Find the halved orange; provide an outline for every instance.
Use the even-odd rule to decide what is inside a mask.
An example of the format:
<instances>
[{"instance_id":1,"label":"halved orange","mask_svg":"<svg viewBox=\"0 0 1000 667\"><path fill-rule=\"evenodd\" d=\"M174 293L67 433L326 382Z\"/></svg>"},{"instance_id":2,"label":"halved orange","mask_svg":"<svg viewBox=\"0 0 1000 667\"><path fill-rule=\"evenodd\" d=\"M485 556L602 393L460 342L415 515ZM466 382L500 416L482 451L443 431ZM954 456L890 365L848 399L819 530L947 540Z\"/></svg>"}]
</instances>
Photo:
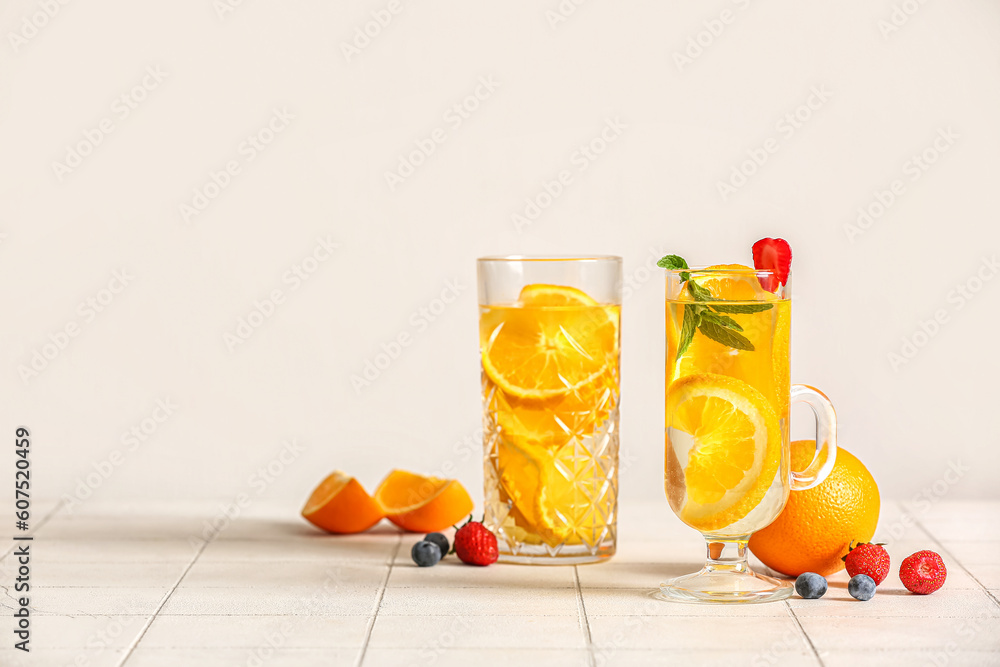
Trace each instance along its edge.
<instances>
[{"instance_id":1,"label":"halved orange","mask_svg":"<svg viewBox=\"0 0 1000 667\"><path fill-rule=\"evenodd\" d=\"M482 316L480 322L480 345L484 372L504 393L521 399L546 400L564 396L596 382L618 355L618 310L616 306L603 306L582 291L568 286L533 284L523 288L516 305L490 307Z\"/></svg>"},{"instance_id":2,"label":"halved orange","mask_svg":"<svg viewBox=\"0 0 1000 667\"><path fill-rule=\"evenodd\" d=\"M375 491L374 499L389 520L404 530L423 533L438 531L453 525L470 514L474 506L470 496L459 481L419 475L401 470L392 470Z\"/></svg>"},{"instance_id":3,"label":"halved orange","mask_svg":"<svg viewBox=\"0 0 1000 667\"><path fill-rule=\"evenodd\" d=\"M329 532L341 534L352 534L367 530L380 521L384 515L383 511L356 479L340 471L335 471L324 480L313 492L302 510L302 516L318 527Z\"/></svg>"}]
</instances>

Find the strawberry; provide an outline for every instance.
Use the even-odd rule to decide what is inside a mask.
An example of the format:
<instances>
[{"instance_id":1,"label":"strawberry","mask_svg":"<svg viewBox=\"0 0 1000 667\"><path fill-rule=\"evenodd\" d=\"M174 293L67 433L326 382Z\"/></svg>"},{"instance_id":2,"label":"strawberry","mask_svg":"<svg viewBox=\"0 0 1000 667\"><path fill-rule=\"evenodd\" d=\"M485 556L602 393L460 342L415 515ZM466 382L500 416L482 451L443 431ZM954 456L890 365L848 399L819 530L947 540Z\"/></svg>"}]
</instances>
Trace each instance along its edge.
<instances>
[{"instance_id":1,"label":"strawberry","mask_svg":"<svg viewBox=\"0 0 1000 667\"><path fill-rule=\"evenodd\" d=\"M765 270L773 272L773 276L769 276L761 279L761 286L769 291L776 292L779 286L787 283L792 255L789 244L783 239L777 238L765 238L757 241L752 248L754 265L757 270Z\"/></svg>"},{"instance_id":2,"label":"strawberry","mask_svg":"<svg viewBox=\"0 0 1000 667\"><path fill-rule=\"evenodd\" d=\"M877 585L882 583L888 575L890 567L890 557L882 545L862 542L856 544L852 543L847 554L843 559L848 573L852 578L860 573L870 576Z\"/></svg>"},{"instance_id":3,"label":"strawberry","mask_svg":"<svg viewBox=\"0 0 1000 667\"><path fill-rule=\"evenodd\" d=\"M498 561L498 548L496 536L480 522L472 521L470 516L470 521L463 525L454 535L453 542L455 552L460 560L467 564L482 566L486 566Z\"/></svg>"},{"instance_id":4,"label":"strawberry","mask_svg":"<svg viewBox=\"0 0 1000 667\"><path fill-rule=\"evenodd\" d=\"M913 593L926 595L935 592L943 586L947 575L946 567L940 555L932 551L923 550L910 555L901 562L899 573L899 577L905 587Z\"/></svg>"}]
</instances>

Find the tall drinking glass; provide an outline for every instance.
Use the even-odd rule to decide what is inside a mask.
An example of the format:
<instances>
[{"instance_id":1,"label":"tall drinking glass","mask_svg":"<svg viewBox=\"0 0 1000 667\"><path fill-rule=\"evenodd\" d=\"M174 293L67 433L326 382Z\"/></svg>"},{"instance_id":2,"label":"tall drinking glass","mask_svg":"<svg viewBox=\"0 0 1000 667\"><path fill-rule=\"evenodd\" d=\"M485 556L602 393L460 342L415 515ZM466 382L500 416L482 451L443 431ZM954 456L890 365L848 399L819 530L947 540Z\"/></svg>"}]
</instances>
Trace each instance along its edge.
<instances>
[{"instance_id":1,"label":"tall drinking glass","mask_svg":"<svg viewBox=\"0 0 1000 667\"><path fill-rule=\"evenodd\" d=\"M790 385L789 359L791 296L790 277L782 286L773 273L734 266L667 271L666 326L665 492L671 508L684 523L702 533L707 542L708 562L701 571L663 583L656 597L669 600L723 602L763 602L784 599L792 593L791 583L752 572L747 563L747 543L754 532L769 525L783 509L790 491L808 489L822 482L834 465L836 450L836 419L833 406L824 394L806 385ZM796 401L808 404L816 416L816 455L805 472L790 471L789 409Z\"/></svg>"},{"instance_id":2,"label":"tall drinking glass","mask_svg":"<svg viewBox=\"0 0 1000 667\"><path fill-rule=\"evenodd\" d=\"M482 375L486 524L497 536L501 562L539 564L567 564L597 561L612 556L616 547L620 326L622 263L620 256L581 257L485 257L478 260L479 329Z\"/></svg>"}]
</instances>

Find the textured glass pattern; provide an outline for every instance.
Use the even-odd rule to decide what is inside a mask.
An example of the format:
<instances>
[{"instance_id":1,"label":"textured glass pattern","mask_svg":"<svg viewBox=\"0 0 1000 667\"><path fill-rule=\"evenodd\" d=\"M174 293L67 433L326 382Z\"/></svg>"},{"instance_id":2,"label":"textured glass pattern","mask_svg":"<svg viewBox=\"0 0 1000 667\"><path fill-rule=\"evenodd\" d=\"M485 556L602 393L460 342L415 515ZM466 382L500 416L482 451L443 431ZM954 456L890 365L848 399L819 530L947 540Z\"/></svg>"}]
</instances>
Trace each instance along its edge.
<instances>
[{"instance_id":1,"label":"textured glass pattern","mask_svg":"<svg viewBox=\"0 0 1000 667\"><path fill-rule=\"evenodd\" d=\"M609 556L614 553L616 534L618 451L619 445L617 364L613 364L602 381L570 394L556 406L532 406L507 396L483 374L486 523L496 534L503 561L571 560L580 562ZM524 437L526 431L538 437Z\"/></svg>"}]
</instances>

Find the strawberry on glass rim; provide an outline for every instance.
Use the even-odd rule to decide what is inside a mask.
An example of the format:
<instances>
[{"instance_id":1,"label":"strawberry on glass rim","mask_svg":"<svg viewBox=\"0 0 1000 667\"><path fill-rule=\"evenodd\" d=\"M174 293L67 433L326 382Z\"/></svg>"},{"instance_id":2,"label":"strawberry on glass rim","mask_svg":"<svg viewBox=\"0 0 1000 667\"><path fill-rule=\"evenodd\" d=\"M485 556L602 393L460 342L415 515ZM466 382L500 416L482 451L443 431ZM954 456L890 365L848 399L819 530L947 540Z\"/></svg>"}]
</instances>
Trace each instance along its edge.
<instances>
[{"instance_id":1,"label":"strawberry on glass rim","mask_svg":"<svg viewBox=\"0 0 1000 667\"><path fill-rule=\"evenodd\" d=\"M781 286L786 284L790 270L792 255L789 244L782 238L763 238L753 244L752 251L755 268L759 271L771 271L773 276L766 276L760 279L761 284L763 288L773 293Z\"/></svg>"}]
</instances>

